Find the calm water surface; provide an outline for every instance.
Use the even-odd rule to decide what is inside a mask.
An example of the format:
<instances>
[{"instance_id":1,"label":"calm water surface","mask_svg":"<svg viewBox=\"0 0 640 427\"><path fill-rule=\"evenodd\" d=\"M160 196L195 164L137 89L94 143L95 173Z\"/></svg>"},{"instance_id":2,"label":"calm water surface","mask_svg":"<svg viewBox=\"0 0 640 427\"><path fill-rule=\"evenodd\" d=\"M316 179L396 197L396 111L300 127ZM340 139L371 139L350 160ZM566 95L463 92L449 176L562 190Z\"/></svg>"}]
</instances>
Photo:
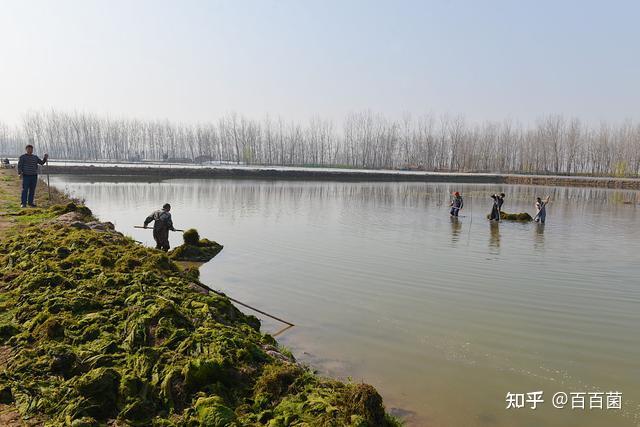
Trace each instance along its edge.
<instances>
[{"instance_id":1,"label":"calm water surface","mask_svg":"<svg viewBox=\"0 0 640 427\"><path fill-rule=\"evenodd\" d=\"M640 426L640 243L638 193L596 189L405 183L364 183L207 180L169 180L158 182L109 178L58 176L51 183L84 199L100 218L113 221L118 229L151 246L151 231L133 229L153 210L170 201L176 228L196 227L202 235L224 244L224 251L201 269L202 281L238 299L289 320L298 325L277 338L300 359L327 375L372 383L382 392L388 408L406 418L410 425L447 426ZM491 225L485 218L491 204L488 195L499 190L507 194L505 211L533 213L535 195L552 195L546 225L505 223ZM550 403L555 392L613 391L623 392L623 410L555 409ZM506 410L505 394L543 390L545 401L539 409ZM465 196L464 216L453 222L446 211L450 192L458 190ZM265 319L262 329L273 334L282 326ZM172 246L180 245L181 235L172 234Z\"/></svg>"}]
</instances>

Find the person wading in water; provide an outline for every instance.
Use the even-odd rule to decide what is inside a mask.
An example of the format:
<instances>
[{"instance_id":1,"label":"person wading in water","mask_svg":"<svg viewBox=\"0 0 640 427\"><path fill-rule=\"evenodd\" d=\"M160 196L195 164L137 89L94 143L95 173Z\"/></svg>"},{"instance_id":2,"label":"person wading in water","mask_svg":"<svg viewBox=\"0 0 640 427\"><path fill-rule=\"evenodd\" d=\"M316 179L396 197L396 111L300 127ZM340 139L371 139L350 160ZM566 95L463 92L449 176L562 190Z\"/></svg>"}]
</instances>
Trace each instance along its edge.
<instances>
[{"instance_id":1,"label":"person wading in water","mask_svg":"<svg viewBox=\"0 0 640 427\"><path fill-rule=\"evenodd\" d=\"M505 193L501 193L499 194L495 194L490 197L494 200L493 205L489 220L493 220L500 221L500 214L502 206L504 202Z\"/></svg>"},{"instance_id":2,"label":"person wading in water","mask_svg":"<svg viewBox=\"0 0 640 427\"><path fill-rule=\"evenodd\" d=\"M459 211L463 208L463 199L460 193L456 191L453 195L455 195L453 199L450 203L451 208L450 213L450 215L456 217L459 215Z\"/></svg>"},{"instance_id":3,"label":"person wading in water","mask_svg":"<svg viewBox=\"0 0 640 427\"><path fill-rule=\"evenodd\" d=\"M534 221L537 222L544 224L546 219L546 206L549 200L549 197L544 201L539 197L538 196L535 204L536 210L536 216L534 217Z\"/></svg>"},{"instance_id":4,"label":"person wading in water","mask_svg":"<svg viewBox=\"0 0 640 427\"><path fill-rule=\"evenodd\" d=\"M149 215L144 222L144 228L148 228L148 223L154 222L153 231L153 236L156 243L156 249L160 249L167 252L170 248L169 240L168 239L169 231L176 231L173 224L170 212L171 207L168 203L163 206L162 210L158 210Z\"/></svg>"}]
</instances>

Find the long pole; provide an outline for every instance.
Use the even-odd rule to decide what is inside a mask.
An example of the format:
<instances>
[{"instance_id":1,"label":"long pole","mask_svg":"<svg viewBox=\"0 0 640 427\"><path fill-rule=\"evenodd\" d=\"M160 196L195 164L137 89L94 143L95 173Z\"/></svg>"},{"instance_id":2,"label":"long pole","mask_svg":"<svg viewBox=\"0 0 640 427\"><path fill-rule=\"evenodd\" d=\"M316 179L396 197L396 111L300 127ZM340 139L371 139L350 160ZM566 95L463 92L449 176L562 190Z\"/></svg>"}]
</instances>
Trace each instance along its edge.
<instances>
[{"instance_id":1,"label":"long pole","mask_svg":"<svg viewBox=\"0 0 640 427\"><path fill-rule=\"evenodd\" d=\"M198 283L199 286L201 286L210 292L212 292L218 295L223 296L236 303L259 313L278 321L287 325L290 327L295 326L294 324L265 312L249 305L233 298L221 292L213 290L213 289L202 283Z\"/></svg>"},{"instance_id":2,"label":"long pole","mask_svg":"<svg viewBox=\"0 0 640 427\"><path fill-rule=\"evenodd\" d=\"M47 159L46 166L47 181L48 195L48 199L50 203L51 201L51 192L50 181L49 168L48 157Z\"/></svg>"}]
</instances>

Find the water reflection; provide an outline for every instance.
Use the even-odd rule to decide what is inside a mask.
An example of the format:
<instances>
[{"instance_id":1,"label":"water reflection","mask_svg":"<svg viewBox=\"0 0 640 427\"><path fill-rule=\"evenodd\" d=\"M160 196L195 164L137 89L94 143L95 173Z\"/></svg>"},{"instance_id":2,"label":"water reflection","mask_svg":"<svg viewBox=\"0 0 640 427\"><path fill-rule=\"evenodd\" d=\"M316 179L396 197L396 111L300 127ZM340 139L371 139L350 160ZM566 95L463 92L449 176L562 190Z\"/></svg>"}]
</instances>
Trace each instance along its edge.
<instances>
[{"instance_id":1,"label":"water reflection","mask_svg":"<svg viewBox=\"0 0 640 427\"><path fill-rule=\"evenodd\" d=\"M451 235L452 243L456 243L459 241L461 232L462 230L462 223L458 217L450 216L451 231Z\"/></svg>"},{"instance_id":2,"label":"water reflection","mask_svg":"<svg viewBox=\"0 0 640 427\"><path fill-rule=\"evenodd\" d=\"M389 183L362 183L275 181L194 180L174 179L162 181L149 179L135 182L127 177L101 177L61 176L51 176L52 183L58 183L69 188L75 184L82 185L84 193L91 194L94 189L104 196L116 198L129 205L135 203L135 197L160 200L209 200L213 198L237 205L250 205L268 201L295 203L340 198L362 206L375 207L393 205L420 208L446 205L446 199L452 191L458 190L465 195L465 212L469 212L468 203L474 198L481 201L475 209L490 212L492 202L488 195L498 192L506 192L505 211L516 212L519 208L532 213L533 209L531 201L540 194L549 195L552 201L558 200L569 201L580 201L581 206L589 205L589 210L612 206L627 207L636 205L638 196L635 191L613 190L594 188L546 187L540 192L539 187L521 186L490 186L478 184L455 184ZM114 185L100 185L108 182Z\"/></svg>"},{"instance_id":3,"label":"water reflection","mask_svg":"<svg viewBox=\"0 0 640 427\"><path fill-rule=\"evenodd\" d=\"M501 240L500 231L500 226L499 222L495 221L489 221L489 225L490 235L489 242L490 254L500 254L500 238Z\"/></svg>"},{"instance_id":4,"label":"water reflection","mask_svg":"<svg viewBox=\"0 0 640 427\"><path fill-rule=\"evenodd\" d=\"M544 249L544 237L545 225L544 223L536 222L534 225L534 245L535 249L539 251Z\"/></svg>"}]
</instances>

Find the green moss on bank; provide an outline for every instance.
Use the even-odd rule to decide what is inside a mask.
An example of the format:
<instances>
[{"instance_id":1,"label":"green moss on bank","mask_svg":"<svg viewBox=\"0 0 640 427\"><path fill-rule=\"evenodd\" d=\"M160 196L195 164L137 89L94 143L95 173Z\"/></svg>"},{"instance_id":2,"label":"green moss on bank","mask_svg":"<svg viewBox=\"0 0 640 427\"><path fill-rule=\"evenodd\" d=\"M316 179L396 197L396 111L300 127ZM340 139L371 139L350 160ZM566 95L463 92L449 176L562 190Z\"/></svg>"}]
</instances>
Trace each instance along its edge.
<instances>
[{"instance_id":1,"label":"green moss on bank","mask_svg":"<svg viewBox=\"0 0 640 427\"><path fill-rule=\"evenodd\" d=\"M0 399L16 406L23 416L43 415L51 425L94 426L118 421L119 425L146 426L323 425L346 426L383 426L397 424L385 414L380 396L371 386L348 384L321 379L277 351L274 339L260 333L257 318L240 313L224 296L198 293L190 284L197 281L197 274L182 272L166 254L143 247L117 233L75 229L65 225L30 225L17 229L0 243L0 345L12 348L12 356L0 369Z\"/></svg>"}]
</instances>

